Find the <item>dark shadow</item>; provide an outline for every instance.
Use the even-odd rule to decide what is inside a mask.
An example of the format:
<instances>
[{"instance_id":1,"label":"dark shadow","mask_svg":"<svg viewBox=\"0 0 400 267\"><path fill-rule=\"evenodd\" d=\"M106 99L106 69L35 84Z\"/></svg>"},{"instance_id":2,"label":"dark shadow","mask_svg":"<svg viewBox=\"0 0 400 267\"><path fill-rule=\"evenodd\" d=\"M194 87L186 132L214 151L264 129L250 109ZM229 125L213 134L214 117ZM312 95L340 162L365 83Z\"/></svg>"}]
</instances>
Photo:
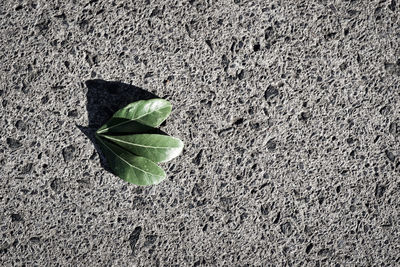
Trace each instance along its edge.
<instances>
[{"instance_id":1,"label":"dark shadow","mask_svg":"<svg viewBox=\"0 0 400 267\"><path fill-rule=\"evenodd\" d=\"M87 89L87 108L89 124L88 127L76 125L91 141L94 145L96 150L100 156L101 165L107 170L110 171L107 165L104 158L100 152L101 151L96 142L95 137L95 131L110 119L115 112L130 103L140 100L145 100L159 97L147 91L135 86L121 82L111 81L106 81L97 79L95 80L89 80L85 82ZM162 134L164 132L157 131Z\"/></svg>"}]
</instances>

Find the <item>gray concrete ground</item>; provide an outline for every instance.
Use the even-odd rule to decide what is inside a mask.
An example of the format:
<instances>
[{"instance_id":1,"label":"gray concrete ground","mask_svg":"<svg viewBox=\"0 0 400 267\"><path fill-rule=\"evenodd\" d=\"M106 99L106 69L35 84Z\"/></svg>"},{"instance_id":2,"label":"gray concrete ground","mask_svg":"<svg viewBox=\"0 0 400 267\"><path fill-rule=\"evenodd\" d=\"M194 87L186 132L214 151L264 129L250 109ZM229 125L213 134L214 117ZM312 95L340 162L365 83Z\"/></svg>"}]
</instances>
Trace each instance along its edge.
<instances>
[{"instance_id":1,"label":"gray concrete ground","mask_svg":"<svg viewBox=\"0 0 400 267\"><path fill-rule=\"evenodd\" d=\"M86 0L82 1L2 0L0 6L0 266L400 266L400 145L400 1L325 1L259 1L116 1ZM162 130L183 140L186 146L183 155L164 166L169 177L158 186L140 187L128 184L105 170L88 133L126 99L139 97L136 92L153 94L170 100L175 109ZM121 99L131 89L132 95Z\"/></svg>"}]
</instances>

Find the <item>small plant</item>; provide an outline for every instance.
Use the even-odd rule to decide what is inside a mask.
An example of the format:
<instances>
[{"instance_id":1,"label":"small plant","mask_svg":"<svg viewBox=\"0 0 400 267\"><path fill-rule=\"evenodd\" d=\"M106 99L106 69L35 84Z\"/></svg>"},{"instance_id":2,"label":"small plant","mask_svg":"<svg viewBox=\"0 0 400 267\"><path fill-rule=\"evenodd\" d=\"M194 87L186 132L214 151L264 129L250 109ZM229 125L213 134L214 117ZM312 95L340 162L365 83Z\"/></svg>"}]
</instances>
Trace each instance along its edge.
<instances>
[{"instance_id":1,"label":"small plant","mask_svg":"<svg viewBox=\"0 0 400 267\"><path fill-rule=\"evenodd\" d=\"M155 98L156 99L144 100L134 102L119 110L113 115L109 121L97 130L96 135L96 139L110 167L116 175L128 182L138 185L148 185L157 184L166 178L166 172L155 163L168 161L178 156L182 151L184 146L182 141L176 138L165 135L156 134L158 126L170 115L173 106L166 100Z\"/></svg>"}]
</instances>

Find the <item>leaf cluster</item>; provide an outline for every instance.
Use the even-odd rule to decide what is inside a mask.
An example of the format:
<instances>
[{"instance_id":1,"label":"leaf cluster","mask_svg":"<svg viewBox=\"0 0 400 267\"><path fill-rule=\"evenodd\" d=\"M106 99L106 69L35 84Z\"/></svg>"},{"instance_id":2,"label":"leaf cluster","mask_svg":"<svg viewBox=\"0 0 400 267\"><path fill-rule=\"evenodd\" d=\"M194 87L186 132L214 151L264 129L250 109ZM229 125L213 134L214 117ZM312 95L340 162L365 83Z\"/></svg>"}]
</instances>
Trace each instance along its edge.
<instances>
[{"instance_id":1,"label":"leaf cluster","mask_svg":"<svg viewBox=\"0 0 400 267\"><path fill-rule=\"evenodd\" d=\"M134 102L117 111L111 118L111 119L96 131L96 139L107 161L109 166L117 176L128 182L138 185L148 185L157 184L166 178L166 172L156 164L168 161L178 156L182 151L184 146L182 141L176 138L156 133L157 128L170 114L172 109L172 105L164 99L155 98L148 100L142 100Z\"/></svg>"}]
</instances>

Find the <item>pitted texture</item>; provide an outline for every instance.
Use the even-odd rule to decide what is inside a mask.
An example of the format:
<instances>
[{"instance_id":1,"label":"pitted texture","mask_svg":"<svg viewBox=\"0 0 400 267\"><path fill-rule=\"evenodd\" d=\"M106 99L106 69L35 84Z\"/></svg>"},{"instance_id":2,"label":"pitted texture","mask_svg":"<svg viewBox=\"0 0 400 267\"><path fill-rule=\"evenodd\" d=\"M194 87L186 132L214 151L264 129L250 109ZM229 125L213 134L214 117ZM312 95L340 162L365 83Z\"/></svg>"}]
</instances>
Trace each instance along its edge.
<instances>
[{"instance_id":1,"label":"pitted texture","mask_svg":"<svg viewBox=\"0 0 400 267\"><path fill-rule=\"evenodd\" d=\"M400 96L400 1L277 1L100 1L47 1L5 0L0 5L0 260L2 266L175 266L336 266L395 266L400 264ZM114 101L121 93L118 83L108 83L103 81L118 81L136 86L171 102L174 110L161 130L184 141L185 149L180 157L163 166L168 178L157 186L139 187L128 184L103 168L93 143L78 126L99 127L117 108ZM88 87L102 88L105 83L110 97L101 98L102 93L91 91Z\"/></svg>"}]
</instances>

